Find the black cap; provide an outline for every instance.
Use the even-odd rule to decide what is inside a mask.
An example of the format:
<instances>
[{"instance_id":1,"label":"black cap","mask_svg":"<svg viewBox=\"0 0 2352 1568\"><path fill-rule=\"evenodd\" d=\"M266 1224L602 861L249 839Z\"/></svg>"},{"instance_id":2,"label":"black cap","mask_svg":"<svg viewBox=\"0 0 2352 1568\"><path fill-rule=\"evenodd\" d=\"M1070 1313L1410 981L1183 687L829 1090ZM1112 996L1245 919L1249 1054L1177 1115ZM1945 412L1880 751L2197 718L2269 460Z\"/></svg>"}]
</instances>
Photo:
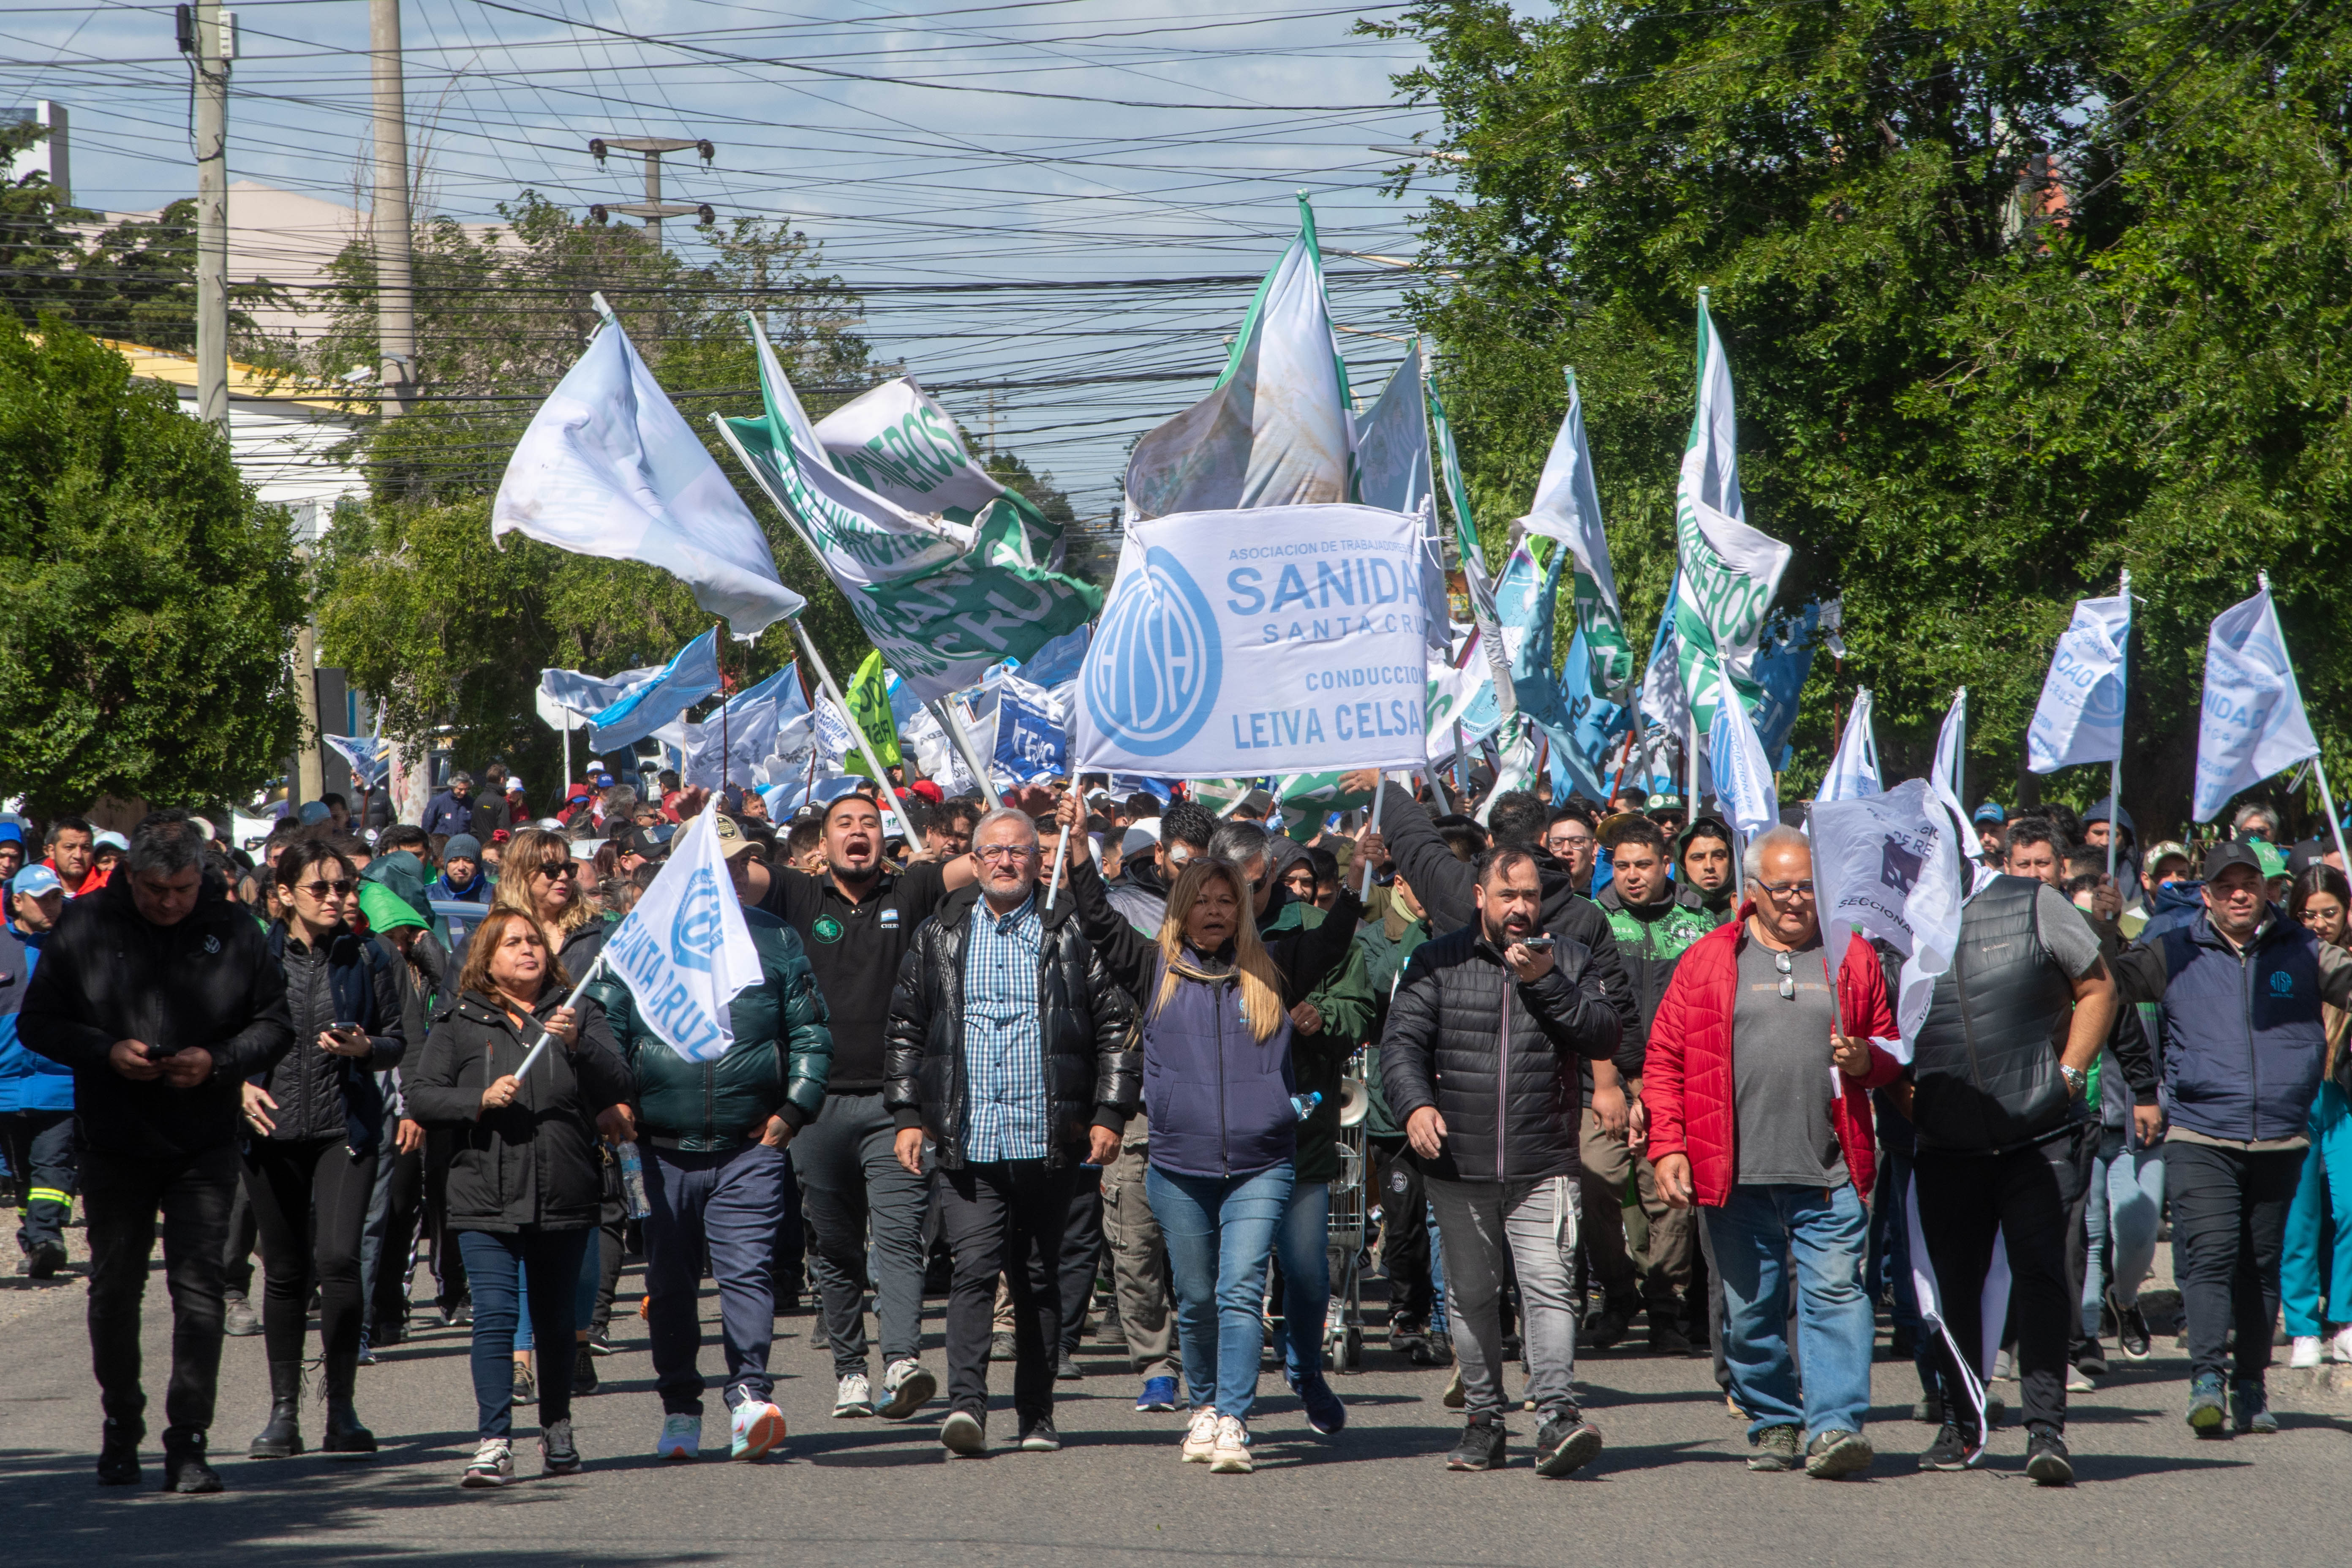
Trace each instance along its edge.
<instances>
[{"instance_id":1,"label":"black cap","mask_svg":"<svg viewBox=\"0 0 2352 1568\"><path fill-rule=\"evenodd\" d=\"M2242 866L2252 869L2260 879L2263 873L2263 863L2252 848L2243 841L2223 840L2216 843L2206 852L2201 874L2206 881L2212 881L2223 868L2232 866Z\"/></svg>"}]
</instances>

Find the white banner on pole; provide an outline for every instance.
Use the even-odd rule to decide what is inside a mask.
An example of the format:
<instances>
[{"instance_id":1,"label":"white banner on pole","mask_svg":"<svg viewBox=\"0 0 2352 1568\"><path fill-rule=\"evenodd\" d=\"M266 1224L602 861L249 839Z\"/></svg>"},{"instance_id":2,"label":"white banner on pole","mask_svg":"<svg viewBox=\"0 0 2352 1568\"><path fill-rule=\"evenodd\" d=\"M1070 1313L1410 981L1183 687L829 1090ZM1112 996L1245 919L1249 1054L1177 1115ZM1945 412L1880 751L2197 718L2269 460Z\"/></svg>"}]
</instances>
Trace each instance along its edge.
<instances>
[{"instance_id":1,"label":"white banner on pole","mask_svg":"<svg viewBox=\"0 0 2352 1568\"><path fill-rule=\"evenodd\" d=\"M1742 702L1717 703L1709 741L1709 757L1715 788L1730 825L1745 841L1779 824L1779 805L1773 774L1752 721Z\"/></svg>"},{"instance_id":2,"label":"white banner on pole","mask_svg":"<svg viewBox=\"0 0 2352 1568\"><path fill-rule=\"evenodd\" d=\"M1357 505L1309 505L1172 515L1139 523L1078 681L1077 742L1081 768L1212 778L1357 768L1425 766L1425 620L1433 610L1422 599L1419 519Z\"/></svg>"},{"instance_id":3,"label":"white banner on pole","mask_svg":"<svg viewBox=\"0 0 2352 1568\"><path fill-rule=\"evenodd\" d=\"M1906 956L1895 1005L1900 1041L1880 1043L1906 1062L1927 1013L1935 980L1949 968L1957 947L1965 893L1957 847L1958 825L1951 816L1947 796L1929 782L1912 778L1881 794L1834 802L1816 801L1811 811L1817 904L1824 931L1853 928L1886 942Z\"/></svg>"},{"instance_id":4,"label":"white banner on pole","mask_svg":"<svg viewBox=\"0 0 2352 1568\"><path fill-rule=\"evenodd\" d=\"M1873 721L1874 703L1870 689L1857 687L1854 703L1837 751L1815 797L1817 804L1859 799L1884 792Z\"/></svg>"},{"instance_id":5,"label":"white banner on pole","mask_svg":"<svg viewBox=\"0 0 2352 1568\"><path fill-rule=\"evenodd\" d=\"M730 1005L736 994L760 980L762 968L732 886L715 829L717 801L715 794L629 914L614 929L601 952L604 963L627 982L640 1016L666 1045L689 1062L710 1062L724 1055L733 1042Z\"/></svg>"},{"instance_id":6,"label":"white banner on pole","mask_svg":"<svg viewBox=\"0 0 2352 1568\"><path fill-rule=\"evenodd\" d=\"M2216 616L2209 634L2192 815L2200 823L2215 819L2234 795L2317 754L2319 748L2306 717L2267 584L2258 593Z\"/></svg>"},{"instance_id":7,"label":"white banner on pole","mask_svg":"<svg viewBox=\"0 0 2352 1568\"><path fill-rule=\"evenodd\" d=\"M2027 735L2028 767L2036 773L2048 773L2066 765L2116 761L2121 756L2124 716L2124 660L2130 619L2129 599L2122 595L2076 601L2069 626L2059 637Z\"/></svg>"}]
</instances>

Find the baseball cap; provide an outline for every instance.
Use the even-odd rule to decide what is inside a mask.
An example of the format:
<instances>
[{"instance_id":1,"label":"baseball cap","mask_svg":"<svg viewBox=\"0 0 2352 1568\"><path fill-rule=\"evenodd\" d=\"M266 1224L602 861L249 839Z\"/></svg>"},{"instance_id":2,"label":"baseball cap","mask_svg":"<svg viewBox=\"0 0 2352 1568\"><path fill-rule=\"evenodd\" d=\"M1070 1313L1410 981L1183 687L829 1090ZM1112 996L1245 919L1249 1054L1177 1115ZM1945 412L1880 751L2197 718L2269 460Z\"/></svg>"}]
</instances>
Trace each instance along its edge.
<instances>
[{"instance_id":1,"label":"baseball cap","mask_svg":"<svg viewBox=\"0 0 2352 1568\"><path fill-rule=\"evenodd\" d=\"M118 832L101 829L93 835L93 848L109 847L127 853L129 847L127 838Z\"/></svg>"},{"instance_id":2,"label":"baseball cap","mask_svg":"<svg viewBox=\"0 0 2352 1568\"><path fill-rule=\"evenodd\" d=\"M596 788L601 789L613 787L616 782L614 776L608 772L599 772L593 775L591 781Z\"/></svg>"},{"instance_id":3,"label":"baseball cap","mask_svg":"<svg viewBox=\"0 0 2352 1568\"><path fill-rule=\"evenodd\" d=\"M2147 853L2147 863L2152 872L2167 858L2177 858L2193 866L2193 859L2185 845L2179 841L2162 841L2153 846Z\"/></svg>"},{"instance_id":4,"label":"baseball cap","mask_svg":"<svg viewBox=\"0 0 2352 1568\"><path fill-rule=\"evenodd\" d=\"M942 805L945 797L939 784L929 780L917 780L908 786L908 792L933 805Z\"/></svg>"},{"instance_id":5,"label":"baseball cap","mask_svg":"<svg viewBox=\"0 0 2352 1568\"><path fill-rule=\"evenodd\" d=\"M327 821L331 816L331 809L321 801L311 801L301 805L298 814L299 819L306 826Z\"/></svg>"},{"instance_id":6,"label":"baseball cap","mask_svg":"<svg viewBox=\"0 0 2352 1568\"><path fill-rule=\"evenodd\" d=\"M1997 802L1988 799L1976 809L1972 820L1979 823L1989 822L1999 824L2005 824L2006 815L2004 807Z\"/></svg>"},{"instance_id":7,"label":"baseball cap","mask_svg":"<svg viewBox=\"0 0 2352 1568\"><path fill-rule=\"evenodd\" d=\"M713 815L711 821L723 857L730 859L759 847L756 842L745 837L736 818L722 813Z\"/></svg>"},{"instance_id":8,"label":"baseball cap","mask_svg":"<svg viewBox=\"0 0 2352 1568\"><path fill-rule=\"evenodd\" d=\"M1147 817L1127 828L1121 839L1121 850L1123 857L1147 853L1160 842L1160 819Z\"/></svg>"},{"instance_id":9,"label":"baseball cap","mask_svg":"<svg viewBox=\"0 0 2352 1568\"><path fill-rule=\"evenodd\" d=\"M21 826L16 820L0 821L0 842L15 842L21 845L24 841L24 834Z\"/></svg>"},{"instance_id":10,"label":"baseball cap","mask_svg":"<svg viewBox=\"0 0 2352 1568\"><path fill-rule=\"evenodd\" d=\"M521 793L524 789L524 783L520 777L509 775L505 783L508 793Z\"/></svg>"},{"instance_id":11,"label":"baseball cap","mask_svg":"<svg viewBox=\"0 0 2352 1568\"><path fill-rule=\"evenodd\" d=\"M569 786L565 797L567 801L588 799L593 792L587 784L574 784Z\"/></svg>"},{"instance_id":12,"label":"baseball cap","mask_svg":"<svg viewBox=\"0 0 2352 1568\"><path fill-rule=\"evenodd\" d=\"M20 868L8 885L14 892L37 898L51 892L62 892L63 885L54 869L45 864L36 863Z\"/></svg>"},{"instance_id":13,"label":"baseball cap","mask_svg":"<svg viewBox=\"0 0 2352 1568\"><path fill-rule=\"evenodd\" d=\"M2203 879L2210 882L2222 869L2231 866L2243 866L2254 871L2259 878L2267 876L2263 861L2249 845L2242 841L2225 840L2215 843L2207 852L2202 869Z\"/></svg>"}]
</instances>

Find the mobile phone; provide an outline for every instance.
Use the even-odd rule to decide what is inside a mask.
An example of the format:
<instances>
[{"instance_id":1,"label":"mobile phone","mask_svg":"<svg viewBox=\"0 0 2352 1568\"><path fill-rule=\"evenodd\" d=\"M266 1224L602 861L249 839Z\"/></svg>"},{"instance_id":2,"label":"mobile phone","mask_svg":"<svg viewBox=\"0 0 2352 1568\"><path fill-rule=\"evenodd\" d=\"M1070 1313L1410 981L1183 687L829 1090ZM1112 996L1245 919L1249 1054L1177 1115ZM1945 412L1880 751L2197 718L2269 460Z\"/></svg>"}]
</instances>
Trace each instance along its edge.
<instances>
[{"instance_id":1,"label":"mobile phone","mask_svg":"<svg viewBox=\"0 0 2352 1568\"><path fill-rule=\"evenodd\" d=\"M1550 951L1554 944L1554 938L1547 933L1523 938L1520 944L1532 952Z\"/></svg>"}]
</instances>

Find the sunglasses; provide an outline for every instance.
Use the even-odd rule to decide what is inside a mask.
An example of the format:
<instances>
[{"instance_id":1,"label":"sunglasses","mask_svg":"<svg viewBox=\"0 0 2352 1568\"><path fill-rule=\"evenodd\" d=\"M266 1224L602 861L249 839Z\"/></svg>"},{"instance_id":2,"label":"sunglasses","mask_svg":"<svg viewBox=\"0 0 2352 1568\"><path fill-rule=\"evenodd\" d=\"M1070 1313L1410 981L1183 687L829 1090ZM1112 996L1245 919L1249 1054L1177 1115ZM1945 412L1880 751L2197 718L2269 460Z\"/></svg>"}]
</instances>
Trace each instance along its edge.
<instances>
[{"instance_id":1,"label":"sunglasses","mask_svg":"<svg viewBox=\"0 0 2352 1568\"><path fill-rule=\"evenodd\" d=\"M567 877L572 875L576 862L568 859L546 862L531 868L531 876Z\"/></svg>"},{"instance_id":2,"label":"sunglasses","mask_svg":"<svg viewBox=\"0 0 2352 1568\"><path fill-rule=\"evenodd\" d=\"M339 879L331 881L322 880L301 885L301 890L315 898L324 898L330 895L340 897L348 895L357 884L352 879Z\"/></svg>"}]
</instances>

